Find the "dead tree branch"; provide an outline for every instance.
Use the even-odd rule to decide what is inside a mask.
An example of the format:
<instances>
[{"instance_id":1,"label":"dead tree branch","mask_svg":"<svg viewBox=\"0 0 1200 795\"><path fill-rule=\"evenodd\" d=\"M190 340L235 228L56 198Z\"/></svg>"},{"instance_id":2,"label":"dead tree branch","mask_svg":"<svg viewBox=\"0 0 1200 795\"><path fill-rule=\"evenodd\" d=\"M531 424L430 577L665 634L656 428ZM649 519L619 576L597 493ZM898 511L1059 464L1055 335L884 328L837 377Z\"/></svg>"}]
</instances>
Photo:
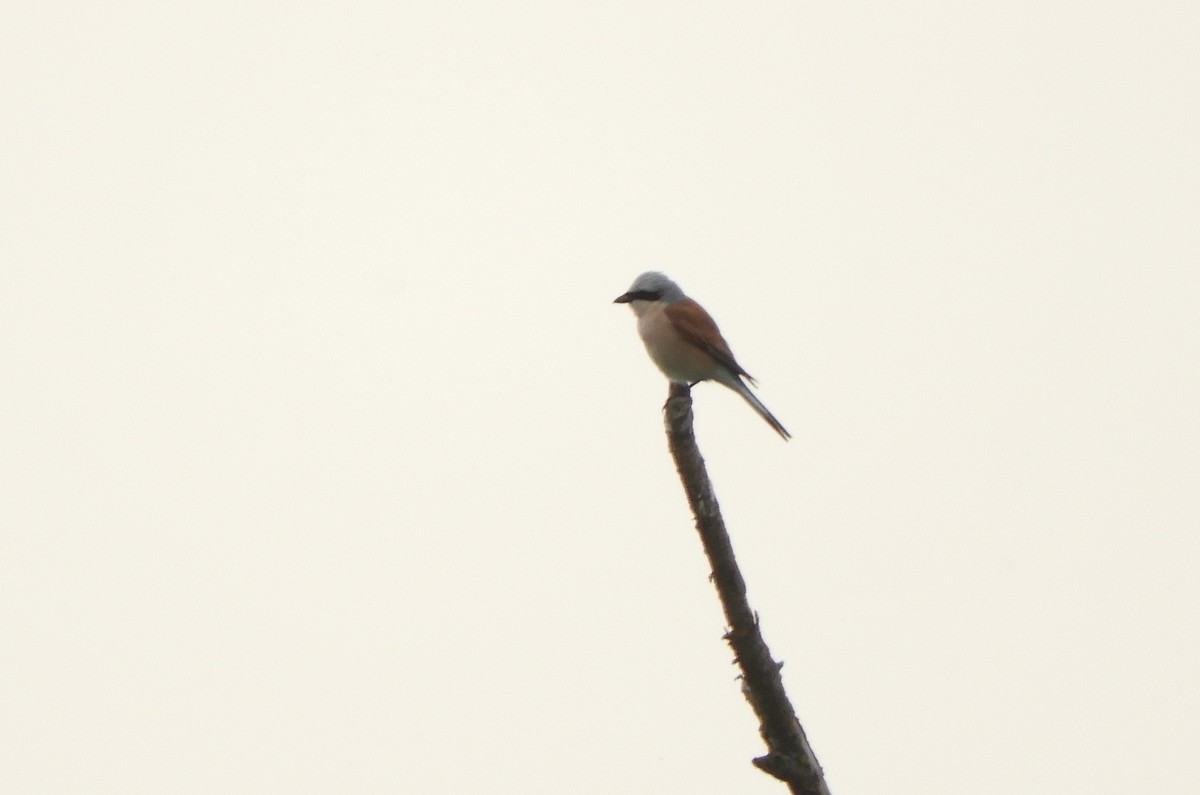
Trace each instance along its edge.
<instances>
[{"instance_id":1,"label":"dead tree branch","mask_svg":"<svg viewBox=\"0 0 1200 795\"><path fill-rule=\"evenodd\" d=\"M687 385L672 384L665 410L669 446L685 489L707 557L729 629L725 636L742 671L743 691L760 722L760 732L769 752L753 760L756 767L788 784L791 793L798 795L830 795L821 769L784 689L780 674L780 664L774 661L760 631L759 623L748 602L745 583L736 562L732 546L710 481L694 436L691 396Z\"/></svg>"}]
</instances>

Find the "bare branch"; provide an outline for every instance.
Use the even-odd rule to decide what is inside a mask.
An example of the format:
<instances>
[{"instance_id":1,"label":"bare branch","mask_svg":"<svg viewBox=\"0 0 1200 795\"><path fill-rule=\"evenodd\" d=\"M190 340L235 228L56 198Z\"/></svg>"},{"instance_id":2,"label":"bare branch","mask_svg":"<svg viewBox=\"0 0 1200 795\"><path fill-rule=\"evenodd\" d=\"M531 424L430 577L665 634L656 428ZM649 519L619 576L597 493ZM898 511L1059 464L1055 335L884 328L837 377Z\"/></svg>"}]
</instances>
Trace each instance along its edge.
<instances>
[{"instance_id":1,"label":"bare branch","mask_svg":"<svg viewBox=\"0 0 1200 795\"><path fill-rule=\"evenodd\" d=\"M690 391L686 385L673 384L664 411L670 449L686 492L707 557L729 629L725 636L742 671L743 692L760 721L760 732L769 753L752 761L758 768L788 784L791 793L798 795L830 795L822 771L783 687L778 663L774 661L760 631L758 620L748 602L745 583L736 562L732 546L709 478L695 439Z\"/></svg>"}]
</instances>

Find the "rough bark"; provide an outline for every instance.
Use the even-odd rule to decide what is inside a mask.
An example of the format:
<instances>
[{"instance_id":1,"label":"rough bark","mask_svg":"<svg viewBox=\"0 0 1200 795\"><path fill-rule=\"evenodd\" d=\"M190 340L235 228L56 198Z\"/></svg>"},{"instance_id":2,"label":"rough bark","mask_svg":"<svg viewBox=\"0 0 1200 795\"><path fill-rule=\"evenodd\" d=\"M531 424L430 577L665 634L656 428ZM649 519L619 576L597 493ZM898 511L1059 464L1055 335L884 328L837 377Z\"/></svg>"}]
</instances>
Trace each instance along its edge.
<instances>
[{"instance_id":1,"label":"rough bark","mask_svg":"<svg viewBox=\"0 0 1200 795\"><path fill-rule=\"evenodd\" d=\"M761 633L757 615L751 610L746 590L718 504L694 435L690 390L686 385L673 384L664 409L669 445L694 516L696 525L712 570L712 580L717 590L729 629L724 638L729 642L742 673L743 692L759 720L761 734L769 753L752 760L758 768L787 784L791 792L800 795L830 795L822 770L785 692L780 674L781 665L773 659Z\"/></svg>"}]
</instances>

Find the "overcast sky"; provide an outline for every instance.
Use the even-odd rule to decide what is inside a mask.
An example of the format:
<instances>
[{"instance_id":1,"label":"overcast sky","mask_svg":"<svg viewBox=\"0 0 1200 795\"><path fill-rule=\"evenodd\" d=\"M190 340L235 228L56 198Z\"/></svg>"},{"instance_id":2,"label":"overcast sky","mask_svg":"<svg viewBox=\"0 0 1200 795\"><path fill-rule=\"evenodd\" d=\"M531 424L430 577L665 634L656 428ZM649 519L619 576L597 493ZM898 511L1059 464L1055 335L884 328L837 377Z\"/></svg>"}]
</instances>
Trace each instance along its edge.
<instances>
[{"instance_id":1,"label":"overcast sky","mask_svg":"<svg viewBox=\"0 0 1200 795\"><path fill-rule=\"evenodd\" d=\"M14 793L780 793L784 788L748 764L764 751L722 638L723 619L661 429L665 383L644 354L629 309L611 303L642 270L664 270L711 311L769 407L796 437L785 444L732 392L711 384L695 388L697 432L769 645L835 795L1200 792L1200 618L1200 10L1192 3L577 3L209 2L9 3L0 35L0 404L0 789Z\"/></svg>"}]
</instances>

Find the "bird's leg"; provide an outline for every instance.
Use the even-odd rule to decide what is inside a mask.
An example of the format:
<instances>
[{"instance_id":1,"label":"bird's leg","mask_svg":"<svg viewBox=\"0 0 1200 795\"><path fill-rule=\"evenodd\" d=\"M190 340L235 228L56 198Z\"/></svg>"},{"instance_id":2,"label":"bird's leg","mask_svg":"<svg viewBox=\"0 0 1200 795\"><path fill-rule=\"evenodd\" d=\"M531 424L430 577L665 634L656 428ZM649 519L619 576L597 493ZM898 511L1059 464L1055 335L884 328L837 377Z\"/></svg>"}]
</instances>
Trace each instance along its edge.
<instances>
[{"instance_id":1,"label":"bird's leg","mask_svg":"<svg viewBox=\"0 0 1200 795\"><path fill-rule=\"evenodd\" d=\"M667 400L664 404L663 408L665 411L673 398L680 397L690 397L690 388L698 381L691 384L671 381Z\"/></svg>"},{"instance_id":2,"label":"bird's leg","mask_svg":"<svg viewBox=\"0 0 1200 795\"><path fill-rule=\"evenodd\" d=\"M690 390L692 386L685 382L677 382L671 381L668 398L662 409L669 429L681 429L685 424L690 427L691 422L692 402Z\"/></svg>"}]
</instances>

